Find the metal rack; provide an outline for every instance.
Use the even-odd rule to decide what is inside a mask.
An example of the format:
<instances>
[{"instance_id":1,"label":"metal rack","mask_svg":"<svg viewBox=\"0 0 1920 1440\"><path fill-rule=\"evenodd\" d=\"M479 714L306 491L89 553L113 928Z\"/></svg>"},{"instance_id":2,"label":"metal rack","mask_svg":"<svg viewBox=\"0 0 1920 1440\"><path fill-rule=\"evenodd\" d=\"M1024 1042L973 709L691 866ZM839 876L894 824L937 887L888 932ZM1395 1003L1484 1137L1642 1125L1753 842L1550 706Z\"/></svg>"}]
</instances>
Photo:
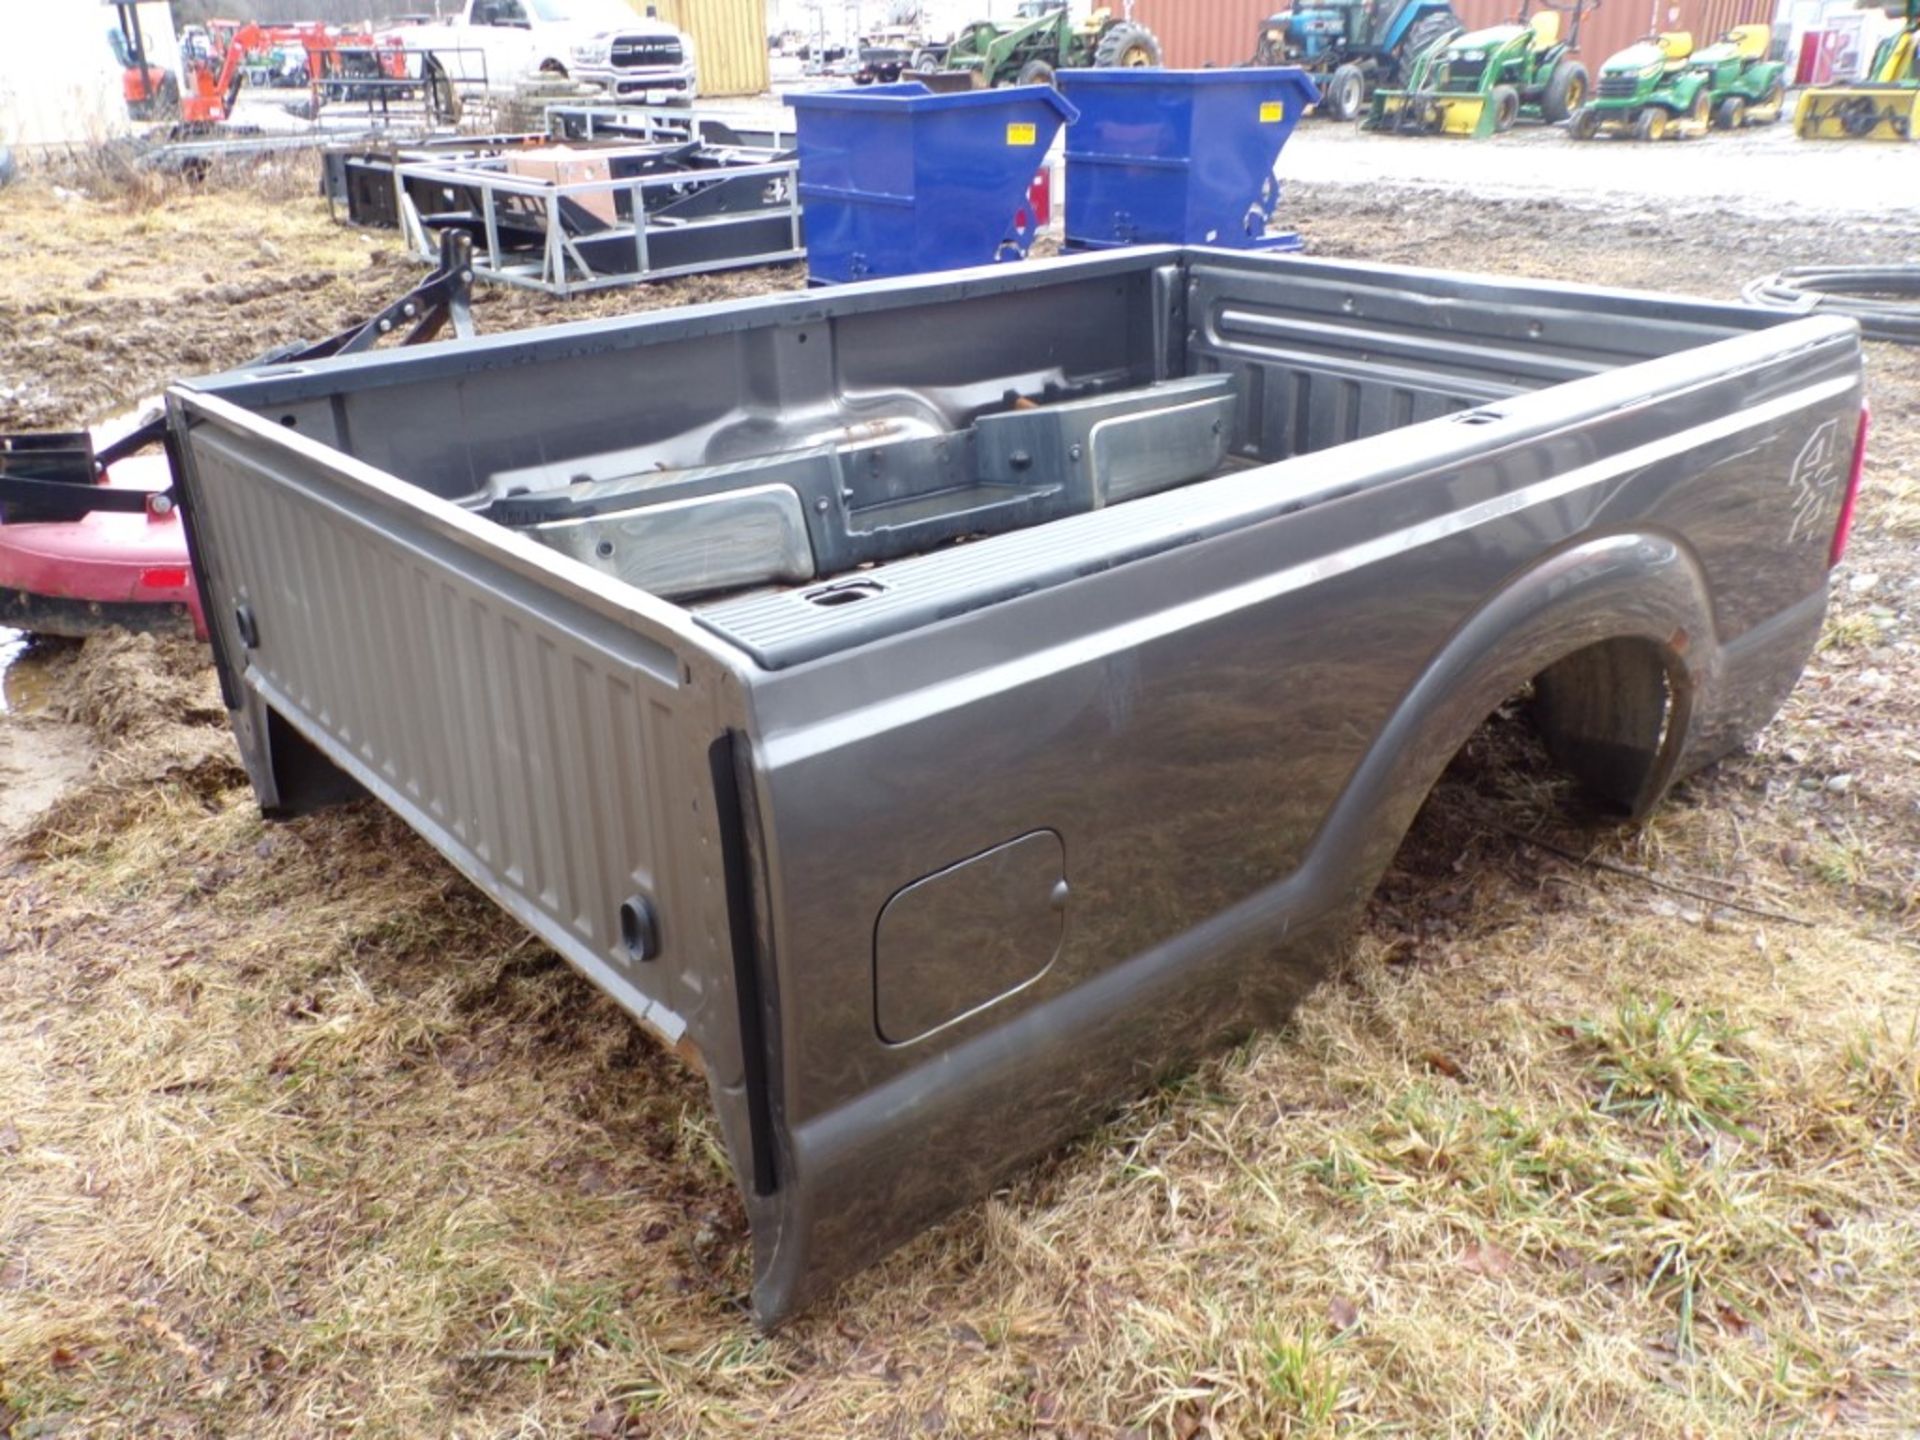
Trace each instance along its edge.
<instances>
[{"instance_id":1,"label":"metal rack","mask_svg":"<svg viewBox=\"0 0 1920 1440\"><path fill-rule=\"evenodd\" d=\"M650 143L694 140L716 147L766 151L769 159L794 150L797 140L793 123L769 124L767 115L736 115L695 111L683 106L643 106L582 103L552 103L545 108L548 134L557 139L584 142L628 140Z\"/></svg>"},{"instance_id":2,"label":"metal rack","mask_svg":"<svg viewBox=\"0 0 1920 1440\"><path fill-rule=\"evenodd\" d=\"M512 172L511 165L528 150L399 163L394 174L402 238L424 260L438 255L438 234L448 228L467 228L474 236L474 272L483 279L566 296L648 280L796 259L805 254L795 158L744 159L684 140L675 143L582 149L574 153L584 165L645 167L651 172L564 180Z\"/></svg>"},{"instance_id":3,"label":"metal rack","mask_svg":"<svg viewBox=\"0 0 1920 1440\"><path fill-rule=\"evenodd\" d=\"M356 108L364 112L370 122L390 127L397 119L419 126L424 134L459 123L464 106L450 67L456 64L463 78L460 87L477 87L478 94L489 94L486 51L478 47L418 47L395 44L356 45L333 42L308 47L310 110L317 118L323 111Z\"/></svg>"}]
</instances>

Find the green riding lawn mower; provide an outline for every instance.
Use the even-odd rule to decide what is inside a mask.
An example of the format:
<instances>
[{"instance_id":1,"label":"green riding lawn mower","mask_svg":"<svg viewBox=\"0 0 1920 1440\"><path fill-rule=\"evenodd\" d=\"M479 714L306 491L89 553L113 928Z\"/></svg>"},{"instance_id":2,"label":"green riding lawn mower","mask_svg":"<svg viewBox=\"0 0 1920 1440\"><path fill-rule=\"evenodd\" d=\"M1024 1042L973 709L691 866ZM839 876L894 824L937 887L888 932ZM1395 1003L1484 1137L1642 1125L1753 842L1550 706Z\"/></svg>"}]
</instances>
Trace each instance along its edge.
<instances>
[{"instance_id":1,"label":"green riding lawn mower","mask_svg":"<svg viewBox=\"0 0 1920 1440\"><path fill-rule=\"evenodd\" d=\"M1072 21L1065 0L1023 0L1011 25L979 20L961 28L939 61L948 85L935 88L985 88L1014 84L1052 84L1056 69L1158 67L1162 62L1161 44L1148 27L1115 16L1109 8L1095 8L1085 21Z\"/></svg>"},{"instance_id":2,"label":"green riding lawn mower","mask_svg":"<svg viewBox=\"0 0 1920 1440\"><path fill-rule=\"evenodd\" d=\"M1735 26L1716 43L1695 51L1690 33L1678 32L1657 34L1613 55L1601 66L1593 98L1572 116L1568 132L1578 141L1616 134L1644 141L1666 138L1696 138L1714 127L1730 130L1751 124L1769 124L1780 118L1786 94L1785 64L1767 58L1771 43L1770 26L1760 24Z\"/></svg>"},{"instance_id":3,"label":"green riding lawn mower","mask_svg":"<svg viewBox=\"0 0 1920 1440\"><path fill-rule=\"evenodd\" d=\"M1395 133L1438 134L1483 138L1510 129L1523 115L1552 124L1568 118L1587 102L1590 87L1587 69L1571 57L1578 44L1581 15L1593 5L1580 0L1564 9L1548 6L1530 14L1524 0L1518 21L1459 34L1415 58L1405 89L1376 91L1364 128Z\"/></svg>"}]
</instances>

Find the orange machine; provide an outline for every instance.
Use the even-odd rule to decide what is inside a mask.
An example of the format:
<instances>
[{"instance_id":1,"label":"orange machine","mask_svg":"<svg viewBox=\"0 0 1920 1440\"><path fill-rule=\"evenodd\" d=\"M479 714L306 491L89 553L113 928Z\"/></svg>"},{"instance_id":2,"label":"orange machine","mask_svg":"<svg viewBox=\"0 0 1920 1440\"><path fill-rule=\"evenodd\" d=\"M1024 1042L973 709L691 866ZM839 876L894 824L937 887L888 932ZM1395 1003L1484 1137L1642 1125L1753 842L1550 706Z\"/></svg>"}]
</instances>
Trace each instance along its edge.
<instances>
[{"instance_id":1,"label":"orange machine","mask_svg":"<svg viewBox=\"0 0 1920 1440\"><path fill-rule=\"evenodd\" d=\"M133 0L115 0L121 24L111 37L123 70L123 89L131 114L138 119L177 116L188 125L214 125L230 119L249 65L290 49L305 52L307 74L316 83L353 77L404 81L408 73L407 56L399 38L311 22L267 26L234 20L210 19L203 30L190 26L183 39L182 64L184 88L160 66L147 63Z\"/></svg>"},{"instance_id":2,"label":"orange machine","mask_svg":"<svg viewBox=\"0 0 1920 1440\"><path fill-rule=\"evenodd\" d=\"M108 32L115 56L122 69L123 96L130 116L138 120L168 117L178 112L179 85L172 73L148 59L135 0L115 0L117 28Z\"/></svg>"},{"instance_id":3,"label":"orange machine","mask_svg":"<svg viewBox=\"0 0 1920 1440\"><path fill-rule=\"evenodd\" d=\"M317 91L346 86L355 80L405 81L409 76L408 56L400 36L382 36L365 29L332 28L319 24L306 24L295 27L306 50L308 74Z\"/></svg>"},{"instance_id":4,"label":"orange machine","mask_svg":"<svg viewBox=\"0 0 1920 1440\"><path fill-rule=\"evenodd\" d=\"M263 28L250 22L236 25L216 21L209 27L210 49L195 50L182 56L187 87L180 100L181 119L188 124L218 124L229 118L236 102L250 53L271 48L271 40Z\"/></svg>"}]
</instances>

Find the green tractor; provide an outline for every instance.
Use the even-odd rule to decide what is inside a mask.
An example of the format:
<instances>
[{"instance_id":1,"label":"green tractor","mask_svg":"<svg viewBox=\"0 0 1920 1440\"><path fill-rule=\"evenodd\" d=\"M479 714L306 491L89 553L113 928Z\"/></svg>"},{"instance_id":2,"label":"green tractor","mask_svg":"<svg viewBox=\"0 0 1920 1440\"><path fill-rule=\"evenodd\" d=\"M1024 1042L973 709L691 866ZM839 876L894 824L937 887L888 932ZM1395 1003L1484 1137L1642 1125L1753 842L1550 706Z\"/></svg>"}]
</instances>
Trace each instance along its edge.
<instances>
[{"instance_id":1,"label":"green tractor","mask_svg":"<svg viewBox=\"0 0 1920 1440\"><path fill-rule=\"evenodd\" d=\"M1785 64L1766 58L1772 41L1769 25L1734 26L1715 44L1694 51L1690 33L1661 33L1609 57L1600 70L1593 99L1572 116L1568 132L1577 140L1589 140L1605 134L1629 135L1638 140L1699 137L1711 127L1733 130L1749 124L1769 124L1779 119L1786 95Z\"/></svg>"},{"instance_id":2,"label":"green tractor","mask_svg":"<svg viewBox=\"0 0 1920 1440\"><path fill-rule=\"evenodd\" d=\"M1523 113L1551 124L1568 118L1583 106L1589 95L1589 72L1571 56L1578 44L1580 18L1587 5L1576 0L1565 40L1561 35L1561 10L1547 7L1529 16L1524 1L1519 20L1457 35L1415 59L1405 89L1376 91L1363 128L1394 133L1441 134L1483 138L1510 129Z\"/></svg>"},{"instance_id":3,"label":"green tractor","mask_svg":"<svg viewBox=\"0 0 1920 1440\"><path fill-rule=\"evenodd\" d=\"M940 62L949 82L980 89L1011 84L1052 84L1057 68L1158 67L1162 62L1161 44L1150 29L1129 20L1117 19L1107 7L1095 8L1084 22L1071 20L1066 0L1023 0L1011 25L978 20L959 30Z\"/></svg>"}]
</instances>

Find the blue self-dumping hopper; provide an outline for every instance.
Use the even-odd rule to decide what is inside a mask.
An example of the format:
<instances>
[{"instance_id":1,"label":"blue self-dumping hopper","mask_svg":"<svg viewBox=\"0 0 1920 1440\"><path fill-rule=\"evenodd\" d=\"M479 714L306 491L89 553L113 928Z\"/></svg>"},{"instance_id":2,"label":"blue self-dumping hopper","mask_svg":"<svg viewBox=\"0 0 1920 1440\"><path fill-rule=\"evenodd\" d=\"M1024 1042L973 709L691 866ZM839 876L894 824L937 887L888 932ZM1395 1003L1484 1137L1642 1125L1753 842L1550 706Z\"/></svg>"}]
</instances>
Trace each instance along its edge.
<instances>
[{"instance_id":1,"label":"blue self-dumping hopper","mask_svg":"<svg viewBox=\"0 0 1920 1440\"><path fill-rule=\"evenodd\" d=\"M1033 86L939 95L917 82L789 95L798 120L799 193L804 206L809 278L813 283L837 283L965 267L1025 256L1036 231L1025 196L1063 122L1074 119L1075 109L1051 87Z\"/></svg>"},{"instance_id":2,"label":"blue self-dumping hopper","mask_svg":"<svg viewBox=\"0 0 1920 1440\"><path fill-rule=\"evenodd\" d=\"M1321 98L1312 78L1295 66L1214 70L1078 69L1058 72L1061 88L1080 114L1067 135L1066 243L1069 248L1096 248L1145 243L1208 244L1245 248L1298 249L1297 232L1266 233L1281 191L1273 166L1303 111Z\"/></svg>"}]
</instances>

